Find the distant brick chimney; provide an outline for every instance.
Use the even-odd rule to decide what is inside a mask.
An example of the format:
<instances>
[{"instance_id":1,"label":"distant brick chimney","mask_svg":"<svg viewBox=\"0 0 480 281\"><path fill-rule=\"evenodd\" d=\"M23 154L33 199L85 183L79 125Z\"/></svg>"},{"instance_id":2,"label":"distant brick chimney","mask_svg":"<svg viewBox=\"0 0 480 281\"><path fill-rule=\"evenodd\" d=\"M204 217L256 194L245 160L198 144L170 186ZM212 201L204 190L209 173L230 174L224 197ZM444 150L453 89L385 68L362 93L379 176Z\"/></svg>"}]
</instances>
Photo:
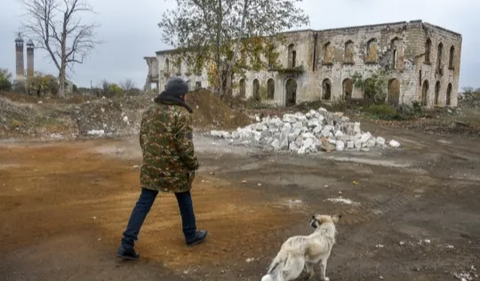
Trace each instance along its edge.
<instances>
[{"instance_id":1,"label":"distant brick chimney","mask_svg":"<svg viewBox=\"0 0 480 281\"><path fill-rule=\"evenodd\" d=\"M25 71L24 68L24 41L20 33L18 33L18 37L15 40L16 60L16 79L19 80L24 80Z\"/></svg>"},{"instance_id":2,"label":"distant brick chimney","mask_svg":"<svg viewBox=\"0 0 480 281\"><path fill-rule=\"evenodd\" d=\"M28 79L29 79L33 78L35 70L34 67L34 49L35 47L33 41L30 39L27 43L26 45L27 49L27 75Z\"/></svg>"}]
</instances>

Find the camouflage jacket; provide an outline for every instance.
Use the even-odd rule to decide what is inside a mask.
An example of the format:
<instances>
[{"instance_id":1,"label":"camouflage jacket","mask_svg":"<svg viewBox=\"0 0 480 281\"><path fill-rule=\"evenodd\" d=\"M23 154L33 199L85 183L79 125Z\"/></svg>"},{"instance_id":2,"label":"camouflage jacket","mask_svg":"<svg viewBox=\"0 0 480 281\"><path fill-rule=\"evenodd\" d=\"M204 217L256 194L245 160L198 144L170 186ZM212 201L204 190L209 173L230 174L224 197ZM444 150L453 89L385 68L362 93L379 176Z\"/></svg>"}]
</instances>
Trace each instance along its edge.
<instances>
[{"instance_id":1,"label":"camouflage jacket","mask_svg":"<svg viewBox=\"0 0 480 281\"><path fill-rule=\"evenodd\" d=\"M199 166L197 158L194 152L194 146L192 136L192 119L191 115L186 108L178 105L171 105L155 103L143 113L140 131L140 145L142 149L143 156L143 160L140 177L140 183L142 188L150 189L165 192L184 192L190 190L195 176L195 171Z\"/></svg>"}]
</instances>

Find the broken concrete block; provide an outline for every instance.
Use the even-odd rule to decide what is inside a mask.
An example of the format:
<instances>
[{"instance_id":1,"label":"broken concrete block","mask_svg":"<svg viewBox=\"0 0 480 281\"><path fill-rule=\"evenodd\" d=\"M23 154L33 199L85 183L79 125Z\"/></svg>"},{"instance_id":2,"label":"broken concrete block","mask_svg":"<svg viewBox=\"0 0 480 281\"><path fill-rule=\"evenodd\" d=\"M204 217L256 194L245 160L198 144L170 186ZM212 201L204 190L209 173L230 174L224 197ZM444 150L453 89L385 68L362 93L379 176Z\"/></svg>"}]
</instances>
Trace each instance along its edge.
<instances>
[{"instance_id":1,"label":"broken concrete block","mask_svg":"<svg viewBox=\"0 0 480 281\"><path fill-rule=\"evenodd\" d=\"M298 151L299 147L297 146L295 142L291 142L289 145L289 150L292 151Z\"/></svg>"},{"instance_id":2,"label":"broken concrete block","mask_svg":"<svg viewBox=\"0 0 480 281\"><path fill-rule=\"evenodd\" d=\"M299 136L302 132L302 129L298 128L294 129L296 128L292 128L293 131L292 132L295 136Z\"/></svg>"},{"instance_id":3,"label":"broken concrete block","mask_svg":"<svg viewBox=\"0 0 480 281\"><path fill-rule=\"evenodd\" d=\"M347 149L354 149L355 147L355 143L352 141L348 141L347 144Z\"/></svg>"},{"instance_id":4,"label":"broken concrete block","mask_svg":"<svg viewBox=\"0 0 480 281\"><path fill-rule=\"evenodd\" d=\"M313 147L314 145L314 143L313 138L306 138L303 142L303 146L307 148Z\"/></svg>"},{"instance_id":5,"label":"broken concrete block","mask_svg":"<svg viewBox=\"0 0 480 281\"><path fill-rule=\"evenodd\" d=\"M355 141L355 148L359 149L363 146L362 145L361 141Z\"/></svg>"},{"instance_id":6,"label":"broken concrete block","mask_svg":"<svg viewBox=\"0 0 480 281\"><path fill-rule=\"evenodd\" d=\"M353 130L353 134L361 134L360 124L359 122L355 122L354 125Z\"/></svg>"},{"instance_id":7,"label":"broken concrete block","mask_svg":"<svg viewBox=\"0 0 480 281\"><path fill-rule=\"evenodd\" d=\"M302 147L304 142L302 137L297 137L297 140L296 138L295 142L298 147Z\"/></svg>"},{"instance_id":8,"label":"broken concrete block","mask_svg":"<svg viewBox=\"0 0 480 281\"><path fill-rule=\"evenodd\" d=\"M343 151L345 149L345 145L343 141L340 140L336 142L336 150L339 151Z\"/></svg>"},{"instance_id":9,"label":"broken concrete block","mask_svg":"<svg viewBox=\"0 0 480 281\"><path fill-rule=\"evenodd\" d=\"M295 133L290 133L288 136L288 143L294 142L298 136L299 135L293 134Z\"/></svg>"},{"instance_id":10,"label":"broken concrete block","mask_svg":"<svg viewBox=\"0 0 480 281\"><path fill-rule=\"evenodd\" d=\"M303 139L312 138L312 139L315 138L315 135L309 132L305 132L307 133L303 133L302 136Z\"/></svg>"},{"instance_id":11,"label":"broken concrete block","mask_svg":"<svg viewBox=\"0 0 480 281\"><path fill-rule=\"evenodd\" d=\"M398 148L400 145L400 143L394 140L391 140L389 144L391 147Z\"/></svg>"},{"instance_id":12,"label":"broken concrete block","mask_svg":"<svg viewBox=\"0 0 480 281\"><path fill-rule=\"evenodd\" d=\"M279 150L280 148L280 141L277 139L275 139L271 144L271 145L275 150Z\"/></svg>"},{"instance_id":13,"label":"broken concrete block","mask_svg":"<svg viewBox=\"0 0 480 281\"><path fill-rule=\"evenodd\" d=\"M384 146L386 142L384 138L380 137L377 137L376 141L377 145L382 146Z\"/></svg>"},{"instance_id":14,"label":"broken concrete block","mask_svg":"<svg viewBox=\"0 0 480 281\"><path fill-rule=\"evenodd\" d=\"M293 129L301 129L303 126L302 122L296 122L295 124L294 122Z\"/></svg>"},{"instance_id":15,"label":"broken concrete block","mask_svg":"<svg viewBox=\"0 0 480 281\"><path fill-rule=\"evenodd\" d=\"M360 141L363 143L367 142L372 136L369 132L362 134Z\"/></svg>"},{"instance_id":16,"label":"broken concrete block","mask_svg":"<svg viewBox=\"0 0 480 281\"><path fill-rule=\"evenodd\" d=\"M293 123L297 122L297 119L295 115L291 114L285 114L283 117L283 121L289 123Z\"/></svg>"},{"instance_id":17,"label":"broken concrete block","mask_svg":"<svg viewBox=\"0 0 480 281\"><path fill-rule=\"evenodd\" d=\"M371 148L375 146L376 142L375 138L370 138L366 143L366 147Z\"/></svg>"},{"instance_id":18,"label":"broken concrete block","mask_svg":"<svg viewBox=\"0 0 480 281\"><path fill-rule=\"evenodd\" d=\"M310 128L315 128L319 126L320 126L320 124L318 120L314 119L313 119L311 120L307 123L307 126Z\"/></svg>"},{"instance_id":19,"label":"broken concrete block","mask_svg":"<svg viewBox=\"0 0 480 281\"><path fill-rule=\"evenodd\" d=\"M300 147L302 148L298 149L297 153L300 154L306 154L306 147Z\"/></svg>"},{"instance_id":20,"label":"broken concrete block","mask_svg":"<svg viewBox=\"0 0 480 281\"><path fill-rule=\"evenodd\" d=\"M313 129L313 133L316 135L320 134L323 129L324 128L320 125L318 126Z\"/></svg>"},{"instance_id":21,"label":"broken concrete block","mask_svg":"<svg viewBox=\"0 0 480 281\"><path fill-rule=\"evenodd\" d=\"M301 116L297 116L297 120L301 122L308 120L307 119L307 117L303 115L299 115Z\"/></svg>"}]
</instances>

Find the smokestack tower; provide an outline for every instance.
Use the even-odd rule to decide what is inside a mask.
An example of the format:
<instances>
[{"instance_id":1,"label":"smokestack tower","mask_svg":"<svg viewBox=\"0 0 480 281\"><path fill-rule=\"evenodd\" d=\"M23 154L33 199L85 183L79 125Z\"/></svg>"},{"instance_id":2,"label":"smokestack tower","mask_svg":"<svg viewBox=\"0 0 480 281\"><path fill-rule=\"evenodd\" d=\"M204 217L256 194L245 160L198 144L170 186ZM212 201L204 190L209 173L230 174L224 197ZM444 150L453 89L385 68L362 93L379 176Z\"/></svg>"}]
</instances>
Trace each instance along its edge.
<instances>
[{"instance_id":1,"label":"smokestack tower","mask_svg":"<svg viewBox=\"0 0 480 281\"><path fill-rule=\"evenodd\" d=\"M24 68L24 41L19 32L18 36L15 40L16 52L16 79L19 80L23 80L25 71Z\"/></svg>"},{"instance_id":2,"label":"smokestack tower","mask_svg":"<svg viewBox=\"0 0 480 281\"><path fill-rule=\"evenodd\" d=\"M27 53L27 77L28 79L32 79L34 75L34 49L35 47L33 42L30 38L27 43L26 45Z\"/></svg>"}]
</instances>

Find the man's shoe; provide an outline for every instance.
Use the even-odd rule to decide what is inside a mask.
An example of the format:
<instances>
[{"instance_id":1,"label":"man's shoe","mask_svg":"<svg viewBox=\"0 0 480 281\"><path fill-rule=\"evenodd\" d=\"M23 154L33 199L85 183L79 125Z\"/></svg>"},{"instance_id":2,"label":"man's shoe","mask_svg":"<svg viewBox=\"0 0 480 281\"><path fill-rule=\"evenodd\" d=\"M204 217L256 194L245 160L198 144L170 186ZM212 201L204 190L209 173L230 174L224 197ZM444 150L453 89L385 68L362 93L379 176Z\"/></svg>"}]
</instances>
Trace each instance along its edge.
<instances>
[{"instance_id":1,"label":"man's shoe","mask_svg":"<svg viewBox=\"0 0 480 281\"><path fill-rule=\"evenodd\" d=\"M133 249L129 250L127 250L122 246L118 249L117 253L117 257L121 258L125 260L134 260L138 259L140 255Z\"/></svg>"},{"instance_id":2,"label":"man's shoe","mask_svg":"<svg viewBox=\"0 0 480 281\"><path fill-rule=\"evenodd\" d=\"M201 230L196 232L194 237L190 239L187 239L186 242L187 246L193 246L201 243L204 242L208 233L209 232L205 230Z\"/></svg>"}]
</instances>

